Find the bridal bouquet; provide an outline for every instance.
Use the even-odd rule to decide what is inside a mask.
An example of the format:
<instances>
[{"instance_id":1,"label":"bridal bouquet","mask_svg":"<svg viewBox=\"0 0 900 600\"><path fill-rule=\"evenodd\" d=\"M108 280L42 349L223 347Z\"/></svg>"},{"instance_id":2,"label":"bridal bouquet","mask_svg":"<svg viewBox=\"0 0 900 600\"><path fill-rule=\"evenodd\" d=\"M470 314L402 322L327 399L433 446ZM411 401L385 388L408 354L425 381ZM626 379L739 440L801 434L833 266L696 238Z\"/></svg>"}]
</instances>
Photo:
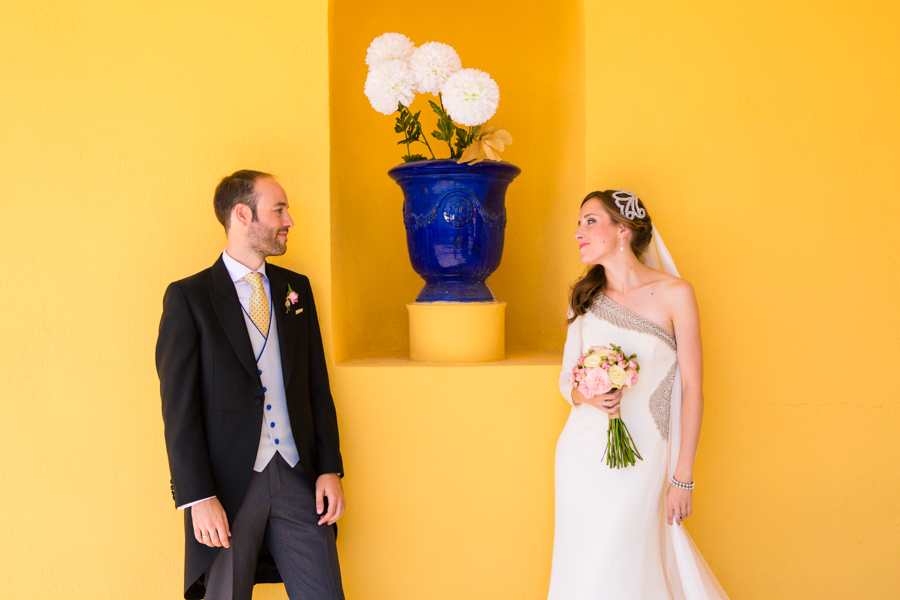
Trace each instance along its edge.
<instances>
[{"instance_id":1,"label":"bridal bouquet","mask_svg":"<svg viewBox=\"0 0 900 600\"><path fill-rule=\"evenodd\" d=\"M484 160L500 160L499 153L512 143L510 133L495 127L481 128L496 112L499 102L499 87L486 72L469 68L463 69L459 55L451 46L437 42L429 42L417 47L407 36L397 33L385 33L374 40L368 48L366 60L369 70L364 89L365 94L376 111L386 115L397 112L395 131L405 136L397 145L406 145L407 153L402 159L406 162L428 160L427 156L412 152L411 143L424 143L432 159L436 158L419 121L420 112L412 113L409 109L417 93L430 93L439 100L428 102L437 116L437 129L430 134L433 138L448 144L451 159L457 159L457 163L475 164Z\"/></svg>"},{"instance_id":2,"label":"bridal bouquet","mask_svg":"<svg viewBox=\"0 0 900 600\"><path fill-rule=\"evenodd\" d=\"M640 366L636 361L637 355L627 356L619 346L612 344L608 346L592 346L587 353L579 359L569 378L569 383L576 387L589 399L597 394L604 394L616 389L631 388L637 383ZM609 415L608 442L604 455L609 468L620 468L636 464L636 459L642 460L631 436L621 417L620 409Z\"/></svg>"}]
</instances>

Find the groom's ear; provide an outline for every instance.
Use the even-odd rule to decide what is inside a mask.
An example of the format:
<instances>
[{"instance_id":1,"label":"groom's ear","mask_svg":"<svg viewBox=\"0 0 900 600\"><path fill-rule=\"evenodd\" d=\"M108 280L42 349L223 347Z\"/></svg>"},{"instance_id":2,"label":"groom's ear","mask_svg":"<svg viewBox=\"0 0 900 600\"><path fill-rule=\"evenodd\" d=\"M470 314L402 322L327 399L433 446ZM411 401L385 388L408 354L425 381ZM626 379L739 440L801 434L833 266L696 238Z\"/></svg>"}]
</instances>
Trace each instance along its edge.
<instances>
[{"instance_id":1,"label":"groom's ear","mask_svg":"<svg viewBox=\"0 0 900 600\"><path fill-rule=\"evenodd\" d=\"M252 219L252 211L247 205L239 203L234 206L231 215L231 225L233 226L239 224L245 227L248 226Z\"/></svg>"}]
</instances>

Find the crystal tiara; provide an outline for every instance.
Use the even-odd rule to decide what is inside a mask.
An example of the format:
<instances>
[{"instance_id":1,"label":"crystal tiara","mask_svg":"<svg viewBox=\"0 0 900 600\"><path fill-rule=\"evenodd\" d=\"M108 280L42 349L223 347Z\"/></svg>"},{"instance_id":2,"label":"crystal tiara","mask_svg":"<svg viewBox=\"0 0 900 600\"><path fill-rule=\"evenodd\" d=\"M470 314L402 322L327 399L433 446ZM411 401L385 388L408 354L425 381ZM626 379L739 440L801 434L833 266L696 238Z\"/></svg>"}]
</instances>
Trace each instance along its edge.
<instances>
[{"instance_id":1,"label":"crystal tiara","mask_svg":"<svg viewBox=\"0 0 900 600\"><path fill-rule=\"evenodd\" d=\"M646 211L640 206L640 202L637 196L626 190L620 190L611 194L621 214L630 220L642 219L646 217Z\"/></svg>"}]
</instances>

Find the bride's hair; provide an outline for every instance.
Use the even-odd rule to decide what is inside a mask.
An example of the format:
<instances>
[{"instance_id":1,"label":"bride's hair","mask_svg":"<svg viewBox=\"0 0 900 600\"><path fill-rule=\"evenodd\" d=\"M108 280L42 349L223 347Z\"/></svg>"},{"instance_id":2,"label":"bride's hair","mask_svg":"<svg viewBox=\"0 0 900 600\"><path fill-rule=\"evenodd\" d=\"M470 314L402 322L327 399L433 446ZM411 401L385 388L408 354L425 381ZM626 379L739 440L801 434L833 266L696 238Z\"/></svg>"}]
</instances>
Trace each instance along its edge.
<instances>
[{"instance_id":1,"label":"bride's hair","mask_svg":"<svg viewBox=\"0 0 900 600\"><path fill-rule=\"evenodd\" d=\"M590 199L596 199L603 205L613 222L622 224L629 228L632 233L630 245L633 252L639 259L647 248L652 238L652 221L642 202L638 201L645 210L645 217L638 219L628 219L620 211L613 196L616 190L594 191L585 197L581 204L582 208ZM573 314L567 322L572 323L578 316L582 316L589 310L598 294L606 283L605 268L599 264L590 266L584 276L573 284L570 295L570 308Z\"/></svg>"}]
</instances>

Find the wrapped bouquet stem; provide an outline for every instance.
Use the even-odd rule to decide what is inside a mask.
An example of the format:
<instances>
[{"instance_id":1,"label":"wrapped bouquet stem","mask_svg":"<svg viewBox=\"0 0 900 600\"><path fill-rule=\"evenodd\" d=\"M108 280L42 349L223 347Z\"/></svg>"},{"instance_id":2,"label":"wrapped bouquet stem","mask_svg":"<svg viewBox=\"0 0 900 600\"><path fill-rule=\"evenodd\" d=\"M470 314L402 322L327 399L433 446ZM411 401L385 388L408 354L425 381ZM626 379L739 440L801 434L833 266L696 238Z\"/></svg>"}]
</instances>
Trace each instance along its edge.
<instances>
[{"instance_id":1,"label":"wrapped bouquet stem","mask_svg":"<svg viewBox=\"0 0 900 600\"><path fill-rule=\"evenodd\" d=\"M594 346L577 362L569 379L570 383L575 386L588 398L598 394L605 394L617 389L632 388L638 381L638 374L640 370L636 355L627 356L619 346L611 344L608 346ZM616 469L636 465L636 460L643 460L627 427L621 417L621 408L609 415L608 442L604 455L608 466Z\"/></svg>"}]
</instances>

